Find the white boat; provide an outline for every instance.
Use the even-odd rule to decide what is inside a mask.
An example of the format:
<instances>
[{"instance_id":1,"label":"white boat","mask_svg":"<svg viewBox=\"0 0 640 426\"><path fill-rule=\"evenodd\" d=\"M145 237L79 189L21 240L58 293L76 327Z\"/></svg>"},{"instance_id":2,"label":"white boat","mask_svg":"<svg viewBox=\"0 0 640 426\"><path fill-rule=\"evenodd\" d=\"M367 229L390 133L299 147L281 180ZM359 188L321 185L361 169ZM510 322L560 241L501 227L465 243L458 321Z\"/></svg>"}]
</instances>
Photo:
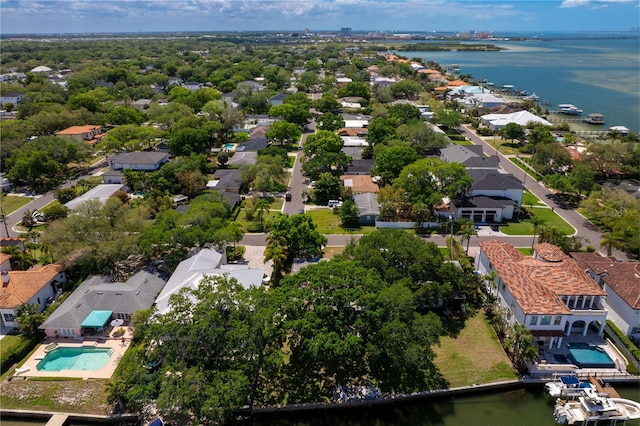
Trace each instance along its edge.
<instances>
[{"instance_id":1,"label":"white boat","mask_svg":"<svg viewBox=\"0 0 640 426\"><path fill-rule=\"evenodd\" d=\"M524 100L538 101L539 99L539 97L535 92L531 94L523 97Z\"/></svg>"},{"instance_id":2,"label":"white boat","mask_svg":"<svg viewBox=\"0 0 640 426\"><path fill-rule=\"evenodd\" d=\"M577 108L575 105L571 104L559 104L558 107L558 113L560 113L572 115L579 115L583 113L583 110Z\"/></svg>"},{"instance_id":3,"label":"white boat","mask_svg":"<svg viewBox=\"0 0 640 426\"><path fill-rule=\"evenodd\" d=\"M587 389L577 400L569 401L558 399L554 409L554 417L557 423L561 425L614 424L622 424L629 420L640 419L640 403L632 400L620 398L609 398L599 394L594 390Z\"/></svg>"},{"instance_id":4,"label":"white boat","mask_svg":"<svg viewBox=\"0 0 640 426\"><path fill-rule=\"evenodd\" d=\"M604 115L599 113L590 113L584 120L584 121L590 124L602 125L605 124Z\"/></svg>"},{"instance_id":5,"label":"white boat","mask_svg":"<svg viewBox=\"0 0 640 426\"><path fill-rule=\"evenodd\" d=\"M548 382L544 385L546 393L555 398L575 398L583 395L586 389L596 389L590 382L581 382L576 376L560 376L558 380L552 382Z\"/></svg>"}]
</instances>

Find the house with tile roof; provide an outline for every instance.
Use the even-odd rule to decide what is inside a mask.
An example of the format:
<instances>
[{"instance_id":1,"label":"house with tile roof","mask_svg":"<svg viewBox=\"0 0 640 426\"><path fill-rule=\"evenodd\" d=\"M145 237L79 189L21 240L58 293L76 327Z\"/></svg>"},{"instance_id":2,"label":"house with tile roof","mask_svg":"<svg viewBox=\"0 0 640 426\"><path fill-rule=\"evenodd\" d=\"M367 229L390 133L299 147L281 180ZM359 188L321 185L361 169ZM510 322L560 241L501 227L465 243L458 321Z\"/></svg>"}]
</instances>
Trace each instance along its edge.
<instances>
[{"instance_id":1,"label":"house with tile roof","mask_svg":"<svg viewBox=\"0 0 640 426\"><path fill-rule=\"evenodd\" d=\"M126 282L112 282L109 276L90 276L77 287L57 308L39 328L50 337L63 336L79 338L87 334L94 334L99 331L94 327L82 326L86 319L95 311L111 312L108 319L120 319L128 324L134 312L151 307L157 294L161 291L166 283L166 279L156 272L141 270L132 275Z\"/></svg>"},{"instance_id":2,"label":"house with tile roof","mask_svg":"<svg viewBox=\"0 0 640 426\"><path fill-rule=\"evenodd\" d=\"M62 137L70 140L74 140L79 142L84 141L94 146L106 133L102 132L102 127L98 125L84 125L82 126L72 126L65 129L59 131L54 134L57 136Z\"/></svg>"},{"instance_id":3,"label":"house with tile roof","mask_svg":"<svg viewBox=\"0 0 640 426\"><path fill-rule=\"evenodd\" d=\"M533 256L525 256L510 243L494 240L480 243L480 251L475 260L475 269L484 277L496 272L494 281L485 280L488 291L496 296L501 307L506 308L506 320L511 324L518 323L528 327L536 340L549 348L560 348L564 336L579 334L585 337L591 329L595 329L598 336L602 336L607 318L607 310L603 304L606 294L572 258L562 252L557 246L547 243L535 245Z\"/></svg>"},{"instance_id":4,"label":"house with tile roof","mask_svg":"<svg viewBox=\"0 0 640 426\"><path fill-rule=\"evenodd\" d=\"M0 326L13 328L18 326L16 320L18 308L24 304L33 304L38 307L38 311L42 312L58 293L59 287L61 283L66 282L66 276L60 264L51 264L37 267L24 271L2 270L2 286L0 289Z\"/></svg>"},{"instance_id":5,"label":"house with tile roof","mask_svg":"<svg viewBox=\"0 0 640 426\"><path fill-rule=\"evenodd\" d=\"M595 252L577 252L569 254L578 264L599 286L603 288L607 295L605 303L609 313L608 318L624 333L629 337L640 340L640 262L622 262L613 257L603 256Z\"/></svg>"}]
</instances>

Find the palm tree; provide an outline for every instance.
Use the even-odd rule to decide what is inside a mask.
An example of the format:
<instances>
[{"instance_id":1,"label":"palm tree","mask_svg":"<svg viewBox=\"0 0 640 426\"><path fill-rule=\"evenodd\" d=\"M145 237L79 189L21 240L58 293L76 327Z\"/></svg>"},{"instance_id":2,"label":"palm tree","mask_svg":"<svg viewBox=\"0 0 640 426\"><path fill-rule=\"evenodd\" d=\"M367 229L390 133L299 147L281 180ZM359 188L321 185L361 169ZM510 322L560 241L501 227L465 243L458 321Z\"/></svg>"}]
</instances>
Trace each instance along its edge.
<instances>
[{"instance_id":1,"label":"palm tree","mask_svg":"<svg viewBox=\"0 0 640 426\"><path fill-rule=\"evenodd\" d=\"M468 255L470 240L473 235L477 235L477 231L476 231L474 222L470 220L463 219L461 225L460 231L461 239L461 245L466 240L467 244L466 249L466 254Z\"/></svg>"},{"instance_id":2,"label":"palm tree","mask_svg":"<svg viewBox=\"0 0 640 426\"><path fill-rule=\"evenodd\" d=\"M264 198L261 198L255 203L254 207L256 211L257 209L257 215L260 222L260 224L264 226L264 212L269 210L270 204L271 204L268 199Z\"/></svg>"},{"instance_id":3,"label":"palm tree","mask_svg":"<svg viewBox=\"0 0 640 426\"><path fill-rule=\"evenodd\" d=\"M614 248L616 249L620 249L624 240L620 235L613 232L610 232L602 234L602 239L600 242L600 246L606 249L607 255L610 257Z\"/></svg>"},{"instance_id":4,"label":"palm tree","mask_svg":"<svg viewBox=\"0 0 640 426\"><path fill-rule=\"evenodd\" d=\"M533 337L530 330L525 327L524 325L516 323L511 328L506 344L509 349L514 365L520 372L526 371L526 362L535 360L538 356L538 351L533 342Z\"/></svg>"},{"instance_id":5,"label":"palm tree","mask_svg":"<svg viewBox=\"0 0 640 426\"><path fill-rule=\"evenodd\" d=\"M287 260L287 245L285 237L276 237L271 233L267 239L267 245L264 254L266 263L269 259L273 261L273 266L272 281L276 286L282 277L285 263Z\"/></svg>"},{"instance_id":6,"label":"palm tree","mask_svg":"<svg viewBox=\"0 0 640 426\"><path fill-rule=\"evenodd\" d=\"M546 222L545 220L541 218L534 215L532 215L530 219L530 221L533 226L533 232L532 249L535 244L535 240L536 234L537 236L539 232Z\"/></svg>"}]
</instances>

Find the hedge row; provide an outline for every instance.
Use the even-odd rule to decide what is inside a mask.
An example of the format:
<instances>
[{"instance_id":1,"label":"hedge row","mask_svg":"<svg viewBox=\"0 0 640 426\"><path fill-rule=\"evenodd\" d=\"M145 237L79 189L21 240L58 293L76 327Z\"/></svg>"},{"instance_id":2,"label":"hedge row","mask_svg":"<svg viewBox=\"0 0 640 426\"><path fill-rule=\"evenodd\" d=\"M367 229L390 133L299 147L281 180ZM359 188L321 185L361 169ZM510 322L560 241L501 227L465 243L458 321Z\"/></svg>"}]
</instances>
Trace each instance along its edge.
<instances>
[{"instance_id":1,"label":"hedge row","mask_svg":"<svg viewBox=\"0 0 640 426\"><path fill-rule=\"evenodd\" d=\"M24 336L20 336L20 339L11 347L2 353L0 357L0 374L3 374L15 364L19 362L23 359L40 343L42 336L38 335L30 338Z\"/></svg>"},{"instance_id":2,"label":"hedge row","mask_svg":"<svg viewBox=\"0 0 640 426\"><path fill-rule=\"evenodd\" d=\"M640 361L640 349L632 342L629 339L611 320L607 320L607 324L609 327L616 335L620 340L627 348L634 357L636 361Z\"/></svg>"}]
</instances>

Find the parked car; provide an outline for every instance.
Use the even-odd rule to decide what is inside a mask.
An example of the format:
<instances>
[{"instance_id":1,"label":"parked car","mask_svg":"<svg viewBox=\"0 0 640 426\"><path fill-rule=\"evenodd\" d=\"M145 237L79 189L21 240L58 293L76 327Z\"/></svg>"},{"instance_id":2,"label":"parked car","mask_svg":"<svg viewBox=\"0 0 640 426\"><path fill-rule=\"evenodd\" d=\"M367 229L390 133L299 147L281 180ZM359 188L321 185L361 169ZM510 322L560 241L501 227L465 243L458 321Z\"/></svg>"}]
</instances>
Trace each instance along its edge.
<instances>
[{"instance_id":1,"label":"parked car","mask_svg":"<svg viewBox=\"0 0 640 426\"><path fill-rule=\"evenodd\" d=\"M292 196L291 193L286 193L285 196L285 201L288 202L292 200Z\"/></svg>"},{"instance_id":2,"label":"parked car","mask_svg":"<svg viewBox=\"0 0 640 426\"><path fill-rule=\"evenodd\" d=\"M495 224L494 224L490 226L490 229L493 231L497 231L495 232L499 231L499 226Z\"/></svg>"},{"instance_id":3,"label":"parked car","mask_svg":"<svg viewBox=\"0 0 640 426\"><path fill-rule=\"evenodd\" d=\"M329 200L328 205L328 207L333 208L338 208L342 206L342 202L338 200Z\"/></svg>"}]
</instances>

